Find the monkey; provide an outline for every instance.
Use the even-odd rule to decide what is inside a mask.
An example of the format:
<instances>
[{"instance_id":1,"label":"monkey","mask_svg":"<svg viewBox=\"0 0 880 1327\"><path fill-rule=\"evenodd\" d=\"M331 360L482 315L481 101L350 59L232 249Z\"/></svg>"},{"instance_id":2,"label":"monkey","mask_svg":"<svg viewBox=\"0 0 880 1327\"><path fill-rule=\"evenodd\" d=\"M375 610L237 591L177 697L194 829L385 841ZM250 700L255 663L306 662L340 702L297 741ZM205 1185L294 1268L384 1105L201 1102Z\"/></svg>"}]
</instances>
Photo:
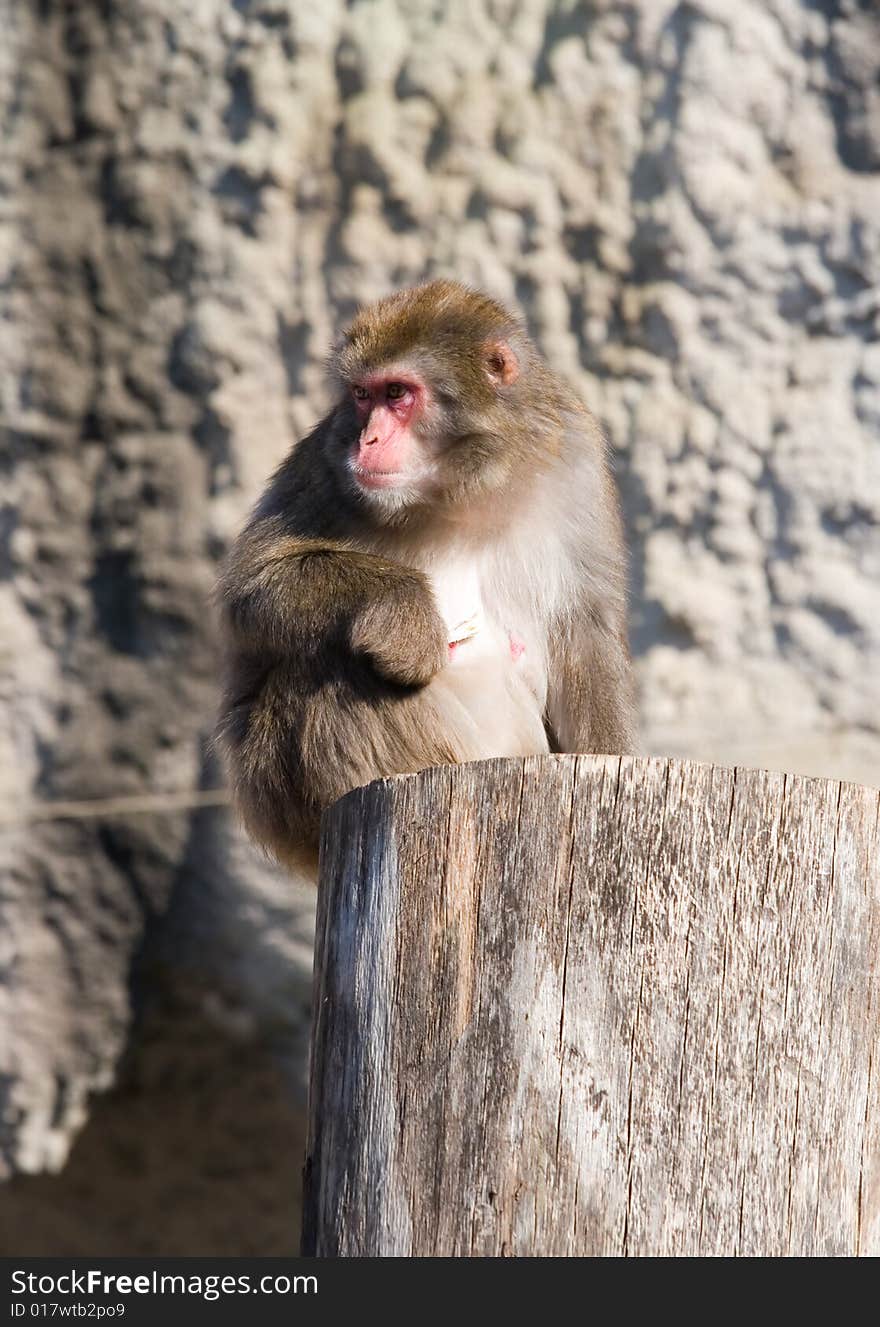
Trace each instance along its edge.
<instances>
[{"instance_id":1,"label":"monkey","mask_svg":"<svg viewBox=\"0 0 880 1327\"><path fill-rule=\"evenodd\" d=\"M574 391L545 364L519 318L491 297L451 280L439 279L390 295L357 313L330 356L337 403L278 467L224 564L218 587L225 677L217 737L230 767L234 800L252 837L285 866L315 865L320 813L345 792L376 778L469 760L560 751L624 753L635 750L635 699L626 625L626 561L622 523L602 430Z\"/></svg>"}]
</instances>

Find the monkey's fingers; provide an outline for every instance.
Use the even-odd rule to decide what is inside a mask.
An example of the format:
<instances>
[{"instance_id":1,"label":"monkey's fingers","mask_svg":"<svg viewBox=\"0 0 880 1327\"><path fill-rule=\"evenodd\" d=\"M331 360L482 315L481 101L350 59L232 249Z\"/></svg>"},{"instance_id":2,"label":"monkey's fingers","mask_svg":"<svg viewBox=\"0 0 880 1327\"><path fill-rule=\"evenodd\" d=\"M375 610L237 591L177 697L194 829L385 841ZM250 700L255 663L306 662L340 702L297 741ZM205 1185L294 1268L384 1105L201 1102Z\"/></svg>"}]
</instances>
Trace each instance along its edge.
<instances>
[{"instance_id":1,"label":"monkey's fingers","mask_svg":"<svg viewBox=\"0 0 880 1327\"><path fill-rule=\"evenodd\" d=\"M452 628L449 642L450 646L456 646L475 637L481 629L480 615L476 612Z\"/></svg>"}]
</instances>

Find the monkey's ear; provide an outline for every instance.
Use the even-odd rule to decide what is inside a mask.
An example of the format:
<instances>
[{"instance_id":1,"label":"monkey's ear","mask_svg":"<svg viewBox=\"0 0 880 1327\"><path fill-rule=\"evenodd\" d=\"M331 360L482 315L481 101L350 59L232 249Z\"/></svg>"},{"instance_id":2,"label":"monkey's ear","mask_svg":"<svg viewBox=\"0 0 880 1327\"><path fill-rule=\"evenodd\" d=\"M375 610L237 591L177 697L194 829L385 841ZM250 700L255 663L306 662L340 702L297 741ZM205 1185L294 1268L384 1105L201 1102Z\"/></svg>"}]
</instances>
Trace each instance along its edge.
<instances>
[{"instance_id":1,"label":"monkey's ear","mask_svg":"<svg viewBox=\"0 0 880 1327\"><path fill-rule=\"evenodd\" d=\"M496 385L510 385L518 378L520 371L520 366L517 358L509 343L503 340L493 340L485 343L483 348L484 354L484 362L487 374L491 382Z\"/></svg>"}]
</instances>

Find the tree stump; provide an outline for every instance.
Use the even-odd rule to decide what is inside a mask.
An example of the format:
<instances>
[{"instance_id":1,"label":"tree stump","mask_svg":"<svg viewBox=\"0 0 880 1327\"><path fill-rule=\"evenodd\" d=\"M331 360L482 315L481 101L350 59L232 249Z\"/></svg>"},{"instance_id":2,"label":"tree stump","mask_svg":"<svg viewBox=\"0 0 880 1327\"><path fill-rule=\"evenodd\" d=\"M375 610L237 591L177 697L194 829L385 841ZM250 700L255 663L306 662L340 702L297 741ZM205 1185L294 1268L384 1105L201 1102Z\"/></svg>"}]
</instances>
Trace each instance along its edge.
<instances>
[{"instance_id":1,"label":"tree stump","mask_svg":"<svg viewBox=\"0 0 880 1327\"><path fill-rule=\"evenodd\" d=\"M880 1102L878 1098L878 898L880 894L880 792L856 785L670 760L550 755L446 767L372 784L346 796L325 815L318 914L310 1112L303 1250L329 1256L843 1255L880 1253Z\"/></svg>"}]
</instances>

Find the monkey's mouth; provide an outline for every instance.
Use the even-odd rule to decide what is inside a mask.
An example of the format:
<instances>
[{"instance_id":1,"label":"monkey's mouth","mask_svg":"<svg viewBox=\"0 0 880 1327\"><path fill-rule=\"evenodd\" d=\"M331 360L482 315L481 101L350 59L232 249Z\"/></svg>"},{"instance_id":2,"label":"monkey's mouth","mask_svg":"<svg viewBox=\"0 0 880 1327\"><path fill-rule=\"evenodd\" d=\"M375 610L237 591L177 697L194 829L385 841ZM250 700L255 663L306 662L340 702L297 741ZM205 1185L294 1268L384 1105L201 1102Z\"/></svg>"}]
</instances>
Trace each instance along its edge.
<instances>
[{"instance_id":1,"label":"monkey's mouth","mask_svg":"<svg viewBox=\"0 0 880 1327\"><path fill-rule=\"evenodd\" d=\"M365 470L355 467L353 471L356 481L361 487L369 489L377 489L401 486L407 480L407 476L401 471L391 471Z\"/></svg>"}]
</instances>

